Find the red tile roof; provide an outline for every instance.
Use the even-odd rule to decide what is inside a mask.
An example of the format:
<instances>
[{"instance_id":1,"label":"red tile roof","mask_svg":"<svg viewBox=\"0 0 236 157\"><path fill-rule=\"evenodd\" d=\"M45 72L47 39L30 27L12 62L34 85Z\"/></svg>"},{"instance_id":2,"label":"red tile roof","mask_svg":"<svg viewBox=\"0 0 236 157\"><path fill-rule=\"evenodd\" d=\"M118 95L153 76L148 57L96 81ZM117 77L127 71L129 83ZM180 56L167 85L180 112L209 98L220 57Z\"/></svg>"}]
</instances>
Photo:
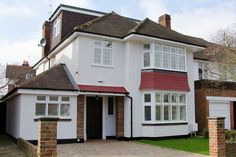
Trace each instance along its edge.
<instances>
[{"instance_id":1,"label":"red tile roof","mask_svg":"<svg viewBox=\"0 0 236 157\"><path fill-rule=\"evenodd\" d=\"M188 78L186 73L176 72L157 71L155 72L142 72L141 75L141 79L140 90L163 90L180 91L190 91L190 89L188 83Z\"/></svg>"},{"instance_id":2,"label":"red tile roof","mask_svg":"<svg viewBox=\"0 0 236 157\"><path fill-rule=\"evenodd\" d=\"M79 84L78 87L79 87L79 91L88 92L92 92L107 93L115 93L122 94L126 94L130 93L125 89L127 88L120 86L105 86L89 85L85 85Z\"/></svg>"}]
</instances>

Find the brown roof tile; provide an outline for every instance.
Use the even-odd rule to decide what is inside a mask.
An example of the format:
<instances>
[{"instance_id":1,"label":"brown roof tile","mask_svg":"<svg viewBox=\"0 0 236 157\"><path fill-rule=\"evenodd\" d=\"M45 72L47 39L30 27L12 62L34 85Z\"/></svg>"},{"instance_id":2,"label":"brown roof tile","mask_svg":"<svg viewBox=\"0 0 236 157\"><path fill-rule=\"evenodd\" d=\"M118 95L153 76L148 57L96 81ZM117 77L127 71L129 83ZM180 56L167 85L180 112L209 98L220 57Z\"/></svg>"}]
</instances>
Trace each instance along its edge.
<instances>
[{"instance_id":1,"label":"brown roof tile","mask_svg":"<svg viewBox=\"0 0 236 157\"><path fill-rule=\"evenodd\" d=\"M52 68L38 75L31 79L25 81L17 86L17 88L30 89L38 89L57 90L66 90L73 91L78 90L77 87L73 81L73 78L72 78L70 73L67 68L66 65L62 64L59 64L52 67Z\"/></svg>"}]
</instances>

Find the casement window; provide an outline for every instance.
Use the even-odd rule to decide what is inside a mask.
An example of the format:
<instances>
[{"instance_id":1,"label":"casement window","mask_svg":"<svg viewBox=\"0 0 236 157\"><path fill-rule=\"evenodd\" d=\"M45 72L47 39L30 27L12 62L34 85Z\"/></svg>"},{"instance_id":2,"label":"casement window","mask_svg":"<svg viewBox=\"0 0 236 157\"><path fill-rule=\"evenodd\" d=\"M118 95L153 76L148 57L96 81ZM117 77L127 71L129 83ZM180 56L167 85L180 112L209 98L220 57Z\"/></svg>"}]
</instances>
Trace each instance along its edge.
<instances>
[{"instance_id":1,"label":"casement window","mask_svg":"<svg viewBox=\"0 0 236 157\"><path fill-rule=\"evenodd\" d=\"M61 18L59 17L54 21L53 26L53 38L57 37L60 33L61 29Z\"/></svg>"},{"instance_id":2,"label":"casement window","mask_svg":"<svg viewBox=\"0 0 236 157\"><path fill-rule=\"evenodd\" d=\"M70 97L68 96L43 96L41 95L36 97L35 114L36 116L43 117L45 116L66 117L70 116Z\"/></svg>"},{"instance_id":3,"label":"casement window","mask_svg":"<svg viewBox=\"0 0 236 157\"><path fill-rule=\"evenodd\" d=\"M144 121L147 122L171 122L186 121L186 95L185 93L167 92L161 92L157 91L157 92L144 93Z\"/></svg>"},{"instance_id":4,"label":"casement window","mask_svg":"<svg viewBox=\"0 0 236 157\"><path fill-rule=\"evenodd\" d=\"M94 40L94 44L92 45L94 45L93 54L93 63L94 65L98 65L111 66L112 64L112 43L111 41L101 40Z\"/></svg>"},{"instance_id":5,"label":"casement window","mask_svg":"<svg viewBox=\"0 0 236 157\"><path fill-rule=\"evenodd\" d=\"M146 68L154 68L167 70L180 71L186 71L185 63L186 57L186 53L184 48L176 47L167 45L159 44L144 44L143 47L143 67ZM153 60L151 59L152 57L153 59Z\"/></svg>"}]
</instances>

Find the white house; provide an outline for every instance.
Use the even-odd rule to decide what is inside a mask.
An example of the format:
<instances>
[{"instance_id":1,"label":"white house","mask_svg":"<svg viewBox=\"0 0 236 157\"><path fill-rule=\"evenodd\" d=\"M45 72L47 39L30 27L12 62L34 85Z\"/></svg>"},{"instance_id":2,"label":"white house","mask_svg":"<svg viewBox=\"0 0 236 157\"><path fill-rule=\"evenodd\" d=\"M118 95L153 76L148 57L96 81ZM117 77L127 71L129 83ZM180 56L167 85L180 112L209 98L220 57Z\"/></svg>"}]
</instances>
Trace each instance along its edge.
<instances>
[{"instance_id":1,"label":"white house","mask_svg":"<svg viewBox=\"0 0 236 157\"><path fill-rule=\"evenodd\" d=\"M46 43L43 49L42 59L32 67L36 70L37 76L18 85L2 99L7 102L7 126L6 132L15 138L21 137L30 140L37 140L37 124L35 120L40 117L59 117L60 121L58 125L58 140L72 140L83 141L89 139L126 138L149 137L162 137L187 135L198 130L198 126L195 119L194 78L194 65L193 54L205 48L205 41L197 38L184 35L172 30L170 16L165 14L159 18L159 24L147 18L142 21L125 17L112 12L106 13L64 5L60 5L48 20L44 23L43 32Z\"/></svg>"}]
</instances>

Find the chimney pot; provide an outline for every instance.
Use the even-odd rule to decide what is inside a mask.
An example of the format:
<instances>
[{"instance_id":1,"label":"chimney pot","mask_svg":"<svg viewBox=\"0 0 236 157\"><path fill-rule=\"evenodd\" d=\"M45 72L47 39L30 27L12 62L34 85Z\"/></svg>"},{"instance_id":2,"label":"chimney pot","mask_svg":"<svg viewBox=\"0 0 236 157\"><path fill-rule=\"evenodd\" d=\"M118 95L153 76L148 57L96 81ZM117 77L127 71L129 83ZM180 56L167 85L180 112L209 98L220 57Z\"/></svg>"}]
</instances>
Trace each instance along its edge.
<instances>
[{"instance_id":1,"label":"chimney pot","mask_svg":"<svg viewBox=\"0 0 236 157\"><path fill-rule=\"evenodd\" d=\"M22 67L23 66L29 66L29 65L28 61L23 61Z\"/></svg>"},{"instance_id":2,"label":"chimney pot","mask_svg":"<svg viewBox=\"0 0 236 157\"><path fill-rule=\"evenodd\" d=\"M171 19L170 15L166 14L165 14L161 16L160 16L158 21L160 25L161 25L167 28L171 29Z\"/></svg>"}]
</instances>

